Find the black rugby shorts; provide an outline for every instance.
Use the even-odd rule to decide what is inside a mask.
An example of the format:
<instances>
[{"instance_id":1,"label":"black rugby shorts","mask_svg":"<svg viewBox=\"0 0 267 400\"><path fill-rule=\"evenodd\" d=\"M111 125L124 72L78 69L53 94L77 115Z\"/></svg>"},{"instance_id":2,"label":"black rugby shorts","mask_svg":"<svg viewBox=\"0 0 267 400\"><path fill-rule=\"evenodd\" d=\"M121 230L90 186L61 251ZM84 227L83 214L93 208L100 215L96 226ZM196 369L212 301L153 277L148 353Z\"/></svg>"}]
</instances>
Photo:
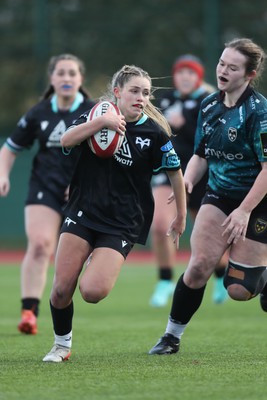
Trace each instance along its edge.
<instances>
[{"instance_id":1,"label":"black rugby shorts","mask_svg":"<svg viewBox=\"0 0 267 400\"><path fill-rule=\"evenodd\" d=\"M61 229L60 234L65 232L70 233L80 237L88 242L93 249L103 247L110 248L115 250L122 254L125 259L133 247L134 243L131 242L125 235L121 234L122 235L116 234L106 233L94 230L90 228L83 226L73 219L67 216L64 220Z\"/></svg>"},{"instance_id":2,"label":"black rugby shorts","mask_svg":"<svg viewBox=\"0 0 267 400\"><path fill-rule=\"evenodd\" d=\"M61 199L57 197L51 192L42 186L39 182L33 181L31 181L29 187L28 194L25 203L25 205L44 205L54 210L60 214L63 215L63 208L65 204L65 200L63 198Z\"/></svg>"}]
</instances>

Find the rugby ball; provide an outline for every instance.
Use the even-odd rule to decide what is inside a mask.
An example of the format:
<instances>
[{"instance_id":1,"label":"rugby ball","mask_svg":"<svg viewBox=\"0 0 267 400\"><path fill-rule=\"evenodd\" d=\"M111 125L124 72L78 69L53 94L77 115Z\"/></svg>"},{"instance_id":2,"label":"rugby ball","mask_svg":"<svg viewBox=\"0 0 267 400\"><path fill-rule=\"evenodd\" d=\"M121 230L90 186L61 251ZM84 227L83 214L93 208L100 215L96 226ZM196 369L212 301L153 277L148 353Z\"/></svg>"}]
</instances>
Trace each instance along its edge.
<instances>
[{"instance_id":1,"label":"rugby ball","mask_svg":"<svg viewBox=\"0 0 267 400\"><path fill-rule=\"evenodd\" d=\"M111 157L118 151L121 146L124 139L124 136L112 130L107 128L103 128L92 136L88 138L88 144L93 153L102 158L107 158ZM121 113L118 107L114 103L107 101L103 101L96 104L91 110L88 116L88 121L94 120L96 118L104 114L110 106L113 113L120 115Z\"/></svg>"}]
</instances>

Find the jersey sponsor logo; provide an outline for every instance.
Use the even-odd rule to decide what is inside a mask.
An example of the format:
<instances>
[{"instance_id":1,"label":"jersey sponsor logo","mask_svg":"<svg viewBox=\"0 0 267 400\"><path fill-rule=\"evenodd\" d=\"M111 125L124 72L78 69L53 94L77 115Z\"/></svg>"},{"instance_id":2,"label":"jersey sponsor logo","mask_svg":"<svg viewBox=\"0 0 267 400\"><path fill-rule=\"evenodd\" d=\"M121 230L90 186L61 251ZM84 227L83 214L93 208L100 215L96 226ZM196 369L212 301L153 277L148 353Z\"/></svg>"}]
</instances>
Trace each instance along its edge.
<instances>
[{"instance_id":1,"label":"jersey sponsor logo","mask_svg":"<svg viewBox=\"0 0 267 400\"><path fill-rule=\"evenodd\" d=\"M216 104L217 104L217 102L219 101L215 100L213 102L208 104L202 111L204 113L206 113L210 108Z\"/></svg>"},{"instance_id":2,"label":"jersey sponsor logo","mask_svg":"<svg viewBox=\"0 0 267 400\"><path fill-rule=\"evenodd\" d=\"M267 158L267 132L265 133L261 133L260 138L261 142L262 152L263 157Z\"/></svg>"},{"instance_id":3,"label":"jersey sponsor logo","mask_svg":"<svg viewBox=\"0 0 267 400\"><path fill-rule=\"evenodd\" d=\"M68 217L66 217L65 221L63 222L69 226L71 223L76 224L76 222Z\"/></svg>"},{"instance_id":4,"label":"jersey sponsor logo","mask_svg":"<svg viewBox=\"0 0 267 400\"><path fill-rule=\"evenodd\" d=\"M27 120L26 120L25 116L22 116L18 123L18 126L22 128L26 128L27 124Z\"/></svg>"},{"instance_id":5,"label":"jersey sponsor logo","mask_svg":"<svg viewBox=\"0 0 267 400\"><path fill-rule=\"evenodd\" d=\"M140 145L141 150L145 147L143 146L150 147L151 140L147 138L145 139L140 138L142 137L136 137L136 142L135 140L136 145Z\"/></svg>"},{"instance_id":6,"label":"jersey sponsor logo","mask_svg":"<svg viewBox=\"0 0 267 400\"><path fill-rule=\"evenodd\" d=\"M210 157L215 157L219 159L221 159L223 158L229 161L236 160L242 160L244 157L242 153L234 153L236 154L230 153L225 153L225 152L220 150L216 150L212 148L206 148L205 151L205 155L207 158Z\"/></svg>"},{"instance_id":7,"label":"jersey sponsor logo","mask_svg":"<svg viewBox=\"0 0 267 400\"><path fill-rule=\"evenodd\" d=\"M133 162L132 159L132 157L129 145L127 138L125 136L125 138L118 152L114 154L114 159L115 157L116 161L124 165L131 166Z\"/></svg>"},{"instance_id":8,"label":"jersey sponsor logo","mask_svg":"<svg viewBox=\"0 0 267 400\"><path fill-rule=\"evenodd\" d=\"M257 109L256 108L255 102L253 96L250 97L251 109L253 110Z\"/></svg>"},{"instance_id":9,"label":"jersey sponsor logo","mask_svg":"<svg viewBox=\"0 0 267 400\"><path fill-rule=\"evenodd\" d=\"M212 133L214 130L214 128L207 123L205 121L203 124L203 130L206 135L208 135L212 134Z\"/></svg>"},{"instance_id":10,"label":"jersey sponsor logo","mask_svg":"<svg viewBox=\"0 0 267 400\"><path fill-rule=\"evenodd\" d=\"M231 142L234 142L236 140L237 136L237 129L232 127L231 126L228 130L228 137Z\"/></svg>"},{"instance_id":11,"label":"jersey sponsor logo","mask_svg":"<svg viewBox=\"0 0 267 400\"><path fill-rule=\"evenodd\" d=\"M242 124L244 122L243 107L241 106L239 107L239 111L240 123Z\"/></svg>"},{"instance_id":12,"label":"jersey sponsor logo","mask_svg":"<svg viewBox=\"0 0 267 400\"><path fill-rule=\"evenodd\" d=\"M267 227L267 221L264 220L260 218L257 218L256 222L255 223L255 230L256 234L261 234L266 231Z\"/></svg>"},{"instance_id":13,"label":"jersey sponsor logo","mask_svg":"<svg viewBox=\"0 0 267 400\"><path fill-rule=\"evenodd\" d=\"M49 121L41 121L40 126L41 124L41 130L44 131L47 127L49 125Z\"/></svg>"},{"instance_id":14,"label":"jersey sponsor logo","mask_svg":"<svg viewBox=\"0 0 267 400\"><path fill-rule=\"evenodd\" d=\"M55 127L49 136L48 140L46 144L47 147L61 147L60 139L63 134L66 130L66 126L64 121L62 119Z\"/></svg>"},{"instance_id":15,"label":"jersey sponsor logo","mask_svg":"<svg viewBox=\"0 0 267 400\"><path fill-rule=\"evenodd\" d=\"M126 245L127 247L128 242L124 240L122 240L122 247L123 249Z\"/></svg>"}]
</instances>

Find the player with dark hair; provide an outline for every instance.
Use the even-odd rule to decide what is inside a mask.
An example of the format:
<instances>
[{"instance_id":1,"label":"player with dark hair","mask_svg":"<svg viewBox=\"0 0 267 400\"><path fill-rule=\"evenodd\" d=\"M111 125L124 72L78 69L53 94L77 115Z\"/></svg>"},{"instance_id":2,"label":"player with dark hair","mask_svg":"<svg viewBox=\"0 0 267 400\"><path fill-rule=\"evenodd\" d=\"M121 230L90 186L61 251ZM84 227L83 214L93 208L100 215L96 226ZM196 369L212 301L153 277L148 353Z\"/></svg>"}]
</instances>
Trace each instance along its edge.
<instances>
[{"instance_id":1,"label":"player with dark hair","mask_svg":"<svg viewBox=\"0 0 267 400\"><path fill-rule=\"evenodd\" d=\"M177 58L174 63L172 69L173 84L174 88L165 91L157 96L157 104L170 124L173 133L172 142L176 151L180 155L182 171L184 172L189 161L194 151L194 141L198 114L202 100L215 90L214 88L204 82L204 78L205 70L203 64L199 58L190 54L186 54ZM153 192L155 200L155 212L151 230L152 244L153 249L158 265L158 281L156 285L152 296L150 300L150 304L155 307L161 307L166 305L173 294L175 284L173 280L176 250L171 241L166 235L167 228L175 212L175 208L173 204L167 204L167 200L170 193L170 183L166 174L163 172L153 178ZM205 193L208 175L206 173L187 198L187 204L190 217L193 223L200 207L202 199ZM223 277L227 262L227 257L223 257L216 268L214 274L215 279L213 292L212 296L215 303L222 303L226 300L228 296L223 284Z\"/></svg>"},{"instance_id":2,"label":"player with dark hair","mask_svg":"<svg viewBox=\"0 0 267 400\"><path fill-rule=\"evenodd\" d=\"M63 215L62 209L68 197L68 188L78 153L73 151L72 156L68 158L63 155L60 140L61 136L69 125L90 107L94 104L88 97L87 93L82 86L85 73L85 68L83 62L75 56L70 54L62 54L51 58L48 67L49 85L41 100L20 119L14 132L6 141L0 152L0 196L6 196L10 188L9 176L16 158L22 150L30 148L37 141L39 146L33 161L25 210L25 227L27 238L27 249L21 267L21 289L22 307L21 320L18 326L20 332L28 334L37 334L37 320L39 309L39 304L45 287L48 267L56 246Z\"/></svg>"},{"instance_id":3,"label":"player with dark hair","mask_svg":"<svg viewBox=\"0 0 267 400\"><path fill-rule=\"evenodd\" d=\"M124 261L135 243L145 244L152 220L154 205L151 186L151 175L166 170L170 179L174 193L177 213L170 225L169 232L176 244L185 228L186 214L186 200L184 183L179 160L170 140L171 132L166 120L150 102L151 92L151 79L147 72L138 67L125 65L114 75L111 85L111 92L106 98L117 104L122 115L115 114L109 109L102 115L92 120L87 120L88 112L84 115L63 135L61 142L64 147L71 148L79 144L80 157L70 187L70 198L66 208L66 218L62 227L57 251L55 276L50 301L55 340L52 349L44 358L44 362L60 362L69 358L72 342L73 295L79 278L79 289L84 300L89 303L97 303L107 296L115 284ZM104 159L97 156L90 150L86 139L105 127L125 136L121 148L112 157ZM83 265L91 254L90 260L83 272Z\"/></svg>"},{"instance_id":4,"label":"player with dark hair","mask_svg":"<svg viewBox=\"0 0 267 400\"><path fill-rule=\"evenodd\" d=\"M244 38L233 40L226 44L218 63L216 72L219 91L211 95L203 101L199 115L195 148L195 153L188 164L184 178L187 190L190 194L194 186L208 169L209 173L208 188L195 222L191 238L191 257L186 271L179 279L174 293L172 306L165 334L151 350L149 354L170 354L178 352L181 337L190 320L201 304L206 285L216 265L226 250L229 249L229 263L225 274L224 283L230 297L238 301L246 301L260 294L262 310L267 311L266 269L267 261L267 99L252 87L255 79L260 77L266 56L262 48L249 39Z\"/></svg>"}]
</instances>

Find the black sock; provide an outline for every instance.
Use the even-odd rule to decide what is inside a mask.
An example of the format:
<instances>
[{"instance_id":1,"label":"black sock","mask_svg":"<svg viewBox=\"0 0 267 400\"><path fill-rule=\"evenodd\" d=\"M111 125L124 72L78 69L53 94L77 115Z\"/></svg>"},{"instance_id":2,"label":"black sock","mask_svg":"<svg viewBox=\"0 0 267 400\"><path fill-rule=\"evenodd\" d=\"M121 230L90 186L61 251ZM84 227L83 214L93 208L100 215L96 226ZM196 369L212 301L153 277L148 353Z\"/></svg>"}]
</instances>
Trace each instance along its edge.
<instances>
[{"instance_id":1,"label":"black sock","mask_svg":"<svg viewBox=\"0 0 267 400\"><path fill-rule=\"evenodd\" d=\"M62 336L68 334L72 329L72 321L74 309L73 304L73 302L69 303L71 304L65 308L61 309L58 309L54 307L50 300L50 306L52 317L54 330L55 334Z\"/></svg>"},{"instance_id":2,"label":"black sock","mask_svg":"<svg viewBox=\"0 0 267 400\"><path fill-rule=\"evenodd\" d=\"M24 298L21 300L22 304L22 309L29 310L31 310L34 314L37 317L39 314L39 306L40 300L37 298Z\"/></svg>"},{"instance_id":3,"label":"black sock","mask_svg":"<svg viewBox=\"0 0 267 400\"><path fill-rule=\"evenodd\" d=\"M192 289L187 286L186 285L183 280L183 276L182 274L177 283L173 298L172 306L170 315L172 319L178 322L183 325L188 323L191 318L197 310L201 304L203 297L206 285L198 289Z\"/></svg>"},{"instance_id":4,"label":"black sock","mask_svg":"<svg viewBox=\"0 0 267 400\"><path fill-rule=\"evenodd\" d=\"M159 279L162 280L172 280L173 276L173 269L170 267L159 267Z\"/></svg>"}]
</instances>

